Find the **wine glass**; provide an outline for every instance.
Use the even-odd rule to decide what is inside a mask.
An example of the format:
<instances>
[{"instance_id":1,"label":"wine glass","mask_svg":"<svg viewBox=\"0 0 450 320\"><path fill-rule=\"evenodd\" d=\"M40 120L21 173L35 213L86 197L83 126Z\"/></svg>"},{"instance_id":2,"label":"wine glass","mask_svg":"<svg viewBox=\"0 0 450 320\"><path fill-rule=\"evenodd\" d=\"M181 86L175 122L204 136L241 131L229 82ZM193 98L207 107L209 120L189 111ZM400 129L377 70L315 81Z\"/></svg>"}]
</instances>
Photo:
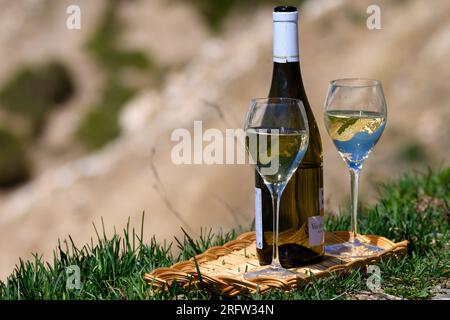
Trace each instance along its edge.
<instances>
[{"instance_id":1,"label":"wine glass","mask_svg":"<svg viewBox=\"0 0 450 320\"><path fill-rule=\"evenodd\" d=\"M364 162L380 138L385 127L387 119L387 108L382 86L380 81L367 79L338 79L330 82L325 104L324 120L328 133L341 156L349 169L351 181L351 227L352 231L349 242L326 246L326 253L337 256L353 258L375 254L383 249L364 243L358 236L358 222L357 218L358 208L358 199L359 177Z\"/></svg>"},{"instance_id":2,"label":"wine glass","mask_svg":"<svg viewBox=\"0 0 450 320\"><path fill-rule=\"evenodd\" d=\"M306 113L302 102L298 99L282 98L264 98L251 100L245 123L246 145L250 158L271 194L273 210L273 249L272 262L269 267L250 271L244 274L245 280L261 276L272 276L284 278L297 275L295 273L283 268L279 260L278 246L279 242L279 207L282 194L289 180L298 167L308 147L309 131Z\"/></svg>"}]
</instances>

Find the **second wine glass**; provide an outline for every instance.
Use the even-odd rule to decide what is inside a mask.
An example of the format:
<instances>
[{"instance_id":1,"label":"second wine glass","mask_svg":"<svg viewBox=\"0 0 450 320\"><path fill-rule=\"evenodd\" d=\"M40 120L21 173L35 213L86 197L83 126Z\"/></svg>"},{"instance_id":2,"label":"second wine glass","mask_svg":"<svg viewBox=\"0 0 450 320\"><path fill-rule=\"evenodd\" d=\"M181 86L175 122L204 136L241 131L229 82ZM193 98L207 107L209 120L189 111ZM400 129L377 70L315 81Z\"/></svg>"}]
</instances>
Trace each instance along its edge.
<instances>
[{"instance_id":1,"label":"second wine glass","mask_svg":"<svg viewBox=\"0 0 450 320\"><path fill-rule=\"evenodd\" d=\"M358 235L358 221L357 217L358 209L359 174L366 159L382 135L387 119L387 108L381 83L377 80L363 79L338 79L330 82L325 103L324 119L327 130L335 146L349 169L351 184L351 225L352 231L350 241L325 247L326 253L338 256L354 258L377 253L383 249L362 242Z\"/></svg>"},{"instance_id":2,"label":"second wine glass","mask_svg":"<svg viewBox=\"0 0 450 320\"><path fill-rule=\"evenodd\" d=\"M309 131L306 113L302 102L298 99L280 98L252 99L246 118L244 129L246 133L246 147L252 161L270 192L272 198L273 214L273 233L266 236L271 236L273 243L273 253L271 266L257 270L253 270L245 273L244 278L249 279L261 276L290 277L297 275L281 266L278 249L279 243L279 210L281 196L289 180L297 169L308 147Z\"/></svg>"}]
</instances>

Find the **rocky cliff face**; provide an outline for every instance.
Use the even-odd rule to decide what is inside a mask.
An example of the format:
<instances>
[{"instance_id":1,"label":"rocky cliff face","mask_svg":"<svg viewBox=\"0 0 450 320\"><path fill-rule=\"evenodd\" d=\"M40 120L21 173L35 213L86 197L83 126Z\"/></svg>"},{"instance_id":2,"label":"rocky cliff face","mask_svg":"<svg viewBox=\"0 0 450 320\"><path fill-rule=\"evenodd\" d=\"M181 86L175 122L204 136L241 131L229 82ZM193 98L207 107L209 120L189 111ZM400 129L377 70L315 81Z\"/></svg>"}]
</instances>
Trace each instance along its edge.
<instances>
[{"instance_id":1,"label":"rocky cliff face","mask_svg":"<svg viewBox=\"0 0 450 320\"><path fill-rule=\"evenodd\" d=\"M202 227L227 230L238 225L249 226L253 216L253 170L247 165L174 165L170 157L175 142L171 141L171 132L179 127L193 131L193 121L203 121L203 129L216 128L224 132L226 128L241 128L249 98L266 96L271 76L271 61L272 29L270 7L263 7L247 16L234 16L221 36L211 36L191 8L177 2L168 7L163 5L164 1L139 1L124 8L123 15L131 23L125 46L142 45L162 64L172 66L161 88L149 88L139 93L124 107L120 120L123 133L118 139L96 153L86 155L79 152L56 160L41 151L37 175L30 183L0 197L0 276L9 273L19 257L28 257L31 251L44 252L47 258L59 238L71 234L78 244L88 241L93 234L92 221L98 224L103 216L108 231L123 228L129 216L133 226L139 225L141 213L146 211L145 230L148 235L155 234L158 240L170 239L179 234L181 225L194 234ZM321 130L325 161L325 195L327 211L334 211L346 199L348 186L345 166L332 145L323 127L322 108L328 80L355 76L377 78L383 82L388 104L388 123L385 133L364 168L361 187L362 199L371 201L373 193L372 182L389 179L417 164L401 161L402 149L409 145L423 145L430 164L448 161L449 144L450 96L449 92L450 70L447 59L450 54L450 5L446 0L435 1L432 8L424 1L382 1L382 30L369 31L365 25L367 1L308 1L301 11L300 29L301 63L305 86ZM70 144L71 128L82 110L74 99L74 107L54 116L41 143ZM70 62L78 54L77 63L83 63L83 55L75 47L73 52L59 52ZM79 71L80 82L96 76L92 69L84 66L86 72ZM60 136L62 127L67 131L66 138ZM46 42L54 46L55 37ZM165 12L168 18L160 19ZM162 29L167 37L161 37Z\"/></svg>"}]
</instances>

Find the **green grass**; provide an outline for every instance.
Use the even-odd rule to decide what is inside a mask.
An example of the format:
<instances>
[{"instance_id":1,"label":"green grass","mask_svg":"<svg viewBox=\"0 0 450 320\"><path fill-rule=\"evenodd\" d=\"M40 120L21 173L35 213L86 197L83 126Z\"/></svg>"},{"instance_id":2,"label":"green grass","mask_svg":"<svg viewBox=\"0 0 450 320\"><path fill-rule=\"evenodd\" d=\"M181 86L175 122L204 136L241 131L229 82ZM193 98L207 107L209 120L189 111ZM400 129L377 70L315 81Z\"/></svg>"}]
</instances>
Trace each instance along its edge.
<instances>
[{"instance_id":1,"label":"green grass","mask_svg":"<svg viewBox=\"0 0 450 320\"><path fill-rule=\"evenodd\" d=\"M96 30L88 40L86 44L86 48L104 68L110 74L115 74L123 69L128 67L140 69L149 69L152 65L152 61L145 53L138 50L127 50L121 49L119 45L120 41L120 36L125 27L119 17L119 10L122 0L108 0L105 10Z\"/></svg>"},{"instance_id":2,"label":"green grass","mask_svg":"<svg viewBox=\"0 0 450 320\"><path fill-rule=\"evenodd\" d=\"M31 137L39 135L44 127L45 121L49 113L66 101L71 97L75 89L75 86L71 74L65 65L58 61L51 61L45 64L34 66L25 66L16 71L0 90L0 103L2 108L8 112L14 113L21 116L27 120L30 128L29 132Z\"/></svg>"},{"instance_id":3,"label":"green grass","mask_svg":"<svg viewBox=\"0 0 450 320\"><path fill-rule=\"evenodd\" d=\"M103 95L96 103L89 108L90 111L86 113L80 123L76 133L76 137L87 150L94 150L100 148L116 138L120 135L120 128L118 120L120 111L122 107L134 94L138 88L132 88L122 80L122 74L125 70L132 69L137 72L143 72L152 71L156 74L156 67L148 55L139 50L131 49L125 50L120 47L120 36L125 27L119 16L119 11L122 0L108 0L105 10L95 32L91 35L86 44L86 49L96 61L101 66L106 78L103 90Z\"/></svg>"},{"instance_id":4,"label":"green grass","mask_svg":"<svg viewBox=\"0 0 450 320\"><path fill-rule=\"evenodd\" d=\"M86 148L90 150L94 150L100 148L119 136L120 132L120 128L118 120L121 108L134 94L134 89L124 86L121 82L111 81L106 84L101 100L86 114L77 130L76 135L79 141L81 141Z\"/></svg>"},{"instance_id":5,"label":"green grass","mask_svg":"<svg viewBox=\"0 0 450 320\"><path fill-rule=\"evenodd\" d=\"M178 261L185 260L215 245L220 245L236 237L242 230L219 234L203 231L198 239L193 239L185 232L183 239L174 239L181 252L175 256L170 253L172 243L159 244L154 238L144 239L144 231L135 232L127 227L122 233L109 237L103 233L99 234L96 229L97 240L78 249L70 239L61 243L55 251L53 261L46 263L37 255L33 261L21 261L4 283L0 283L0 298L5 299L216 299L221 297L203 290L201 286L184 289L174 285L164 291L151 291L142 279L142 274L158 267L168 266ZM362 232L380 234L399 241L405 239L410 241L409 255L397 260L384 260L378 264L381 270L381 285L384 293L408 299L426 299L431 297L435 286L450 279L449 221L450 183L450 168L445 168L436 172L430 171L424 174L406 175L396 182L380 186L379 204L365 208L362 217ZM264 295L241 296L237 299L347 299L362 291L368 291L366 282L369 275L362 269L343 276L334 275L327 278L313 279L297 290L289 293L274 290ZM71 265L80 266L82 289L66 289L66 268ZM348 216L328 217L326 224L328 230L346 229L348 225Z\"/></svg>"},{"instance_id":6,"label":"green grass","mask_svg":"<svg viewBox=\"0 0 450 320\"><path fill-rule=\"evenodd\" d=\"M349 21L350 23L356 26L366 26L366 20L368 16L366 13L366 9L364 8L356 8L353 6L347 6L345 9L344 14L345 12L345 16Z\"/></svg>"},{"instance_id":7,"label":"green grass","mask_svg":"<svg viewBox=\"0 0 450 320\"><path fill-rule=\"evenodd\" d=\"M56 108L60 107L74 94L75 86L70 70L61 62L57 60L51 60L43 64L22 66L16 70L0 89L0 107L7 117L2 122L0 129L0 188L7 188L14 187L28 180L31 175L32 167L28 155L28 148L40 135L43 131L48 117Z\"/></svg>"},{"instance_id":8,"label":"green grass","mask_svg":"<svg viewBox=\"0 0 450 320\"><path fill-rule=\"evenodd\" d=\"M0 127L0 188L5 188L12 187L27 180L31 173L29 158L24 146L23 142L10 131L8 129Z\"/></svg>"},{"instance_id":9,"label":"green grass","mask_svg":"<svg viewBox=\"0 0 450 320\"><path fill-rule=\"evenodd\" d=\"M399 151L398 157L400 161L402 161L408 163L426 163L428 159L428 158L425 146L416 139L414 140L407 142L409 143L404 143L402 148Z\"/></svg>"},{"instance_id":10,"label":"green grass","mask_svg":"<svg viewBox=\"0 0 450 320\"><path fill-rule=\"evenodd\" d=\"M409 253L414 251L420 254L433 251L439 251L448 246L449 226L450 188L450 168L440 170L438 174L430 170L426 174L414 175L407 175L395 183L383 184L379 186L379 202L375 205L364 209L359 217L360 225L365 233L380 235L396 241L409 240ZM326 230L338 230L349 229L350 225L349 214L338 216L333 216L326 220Z\"/></svg>"}]
</instances>

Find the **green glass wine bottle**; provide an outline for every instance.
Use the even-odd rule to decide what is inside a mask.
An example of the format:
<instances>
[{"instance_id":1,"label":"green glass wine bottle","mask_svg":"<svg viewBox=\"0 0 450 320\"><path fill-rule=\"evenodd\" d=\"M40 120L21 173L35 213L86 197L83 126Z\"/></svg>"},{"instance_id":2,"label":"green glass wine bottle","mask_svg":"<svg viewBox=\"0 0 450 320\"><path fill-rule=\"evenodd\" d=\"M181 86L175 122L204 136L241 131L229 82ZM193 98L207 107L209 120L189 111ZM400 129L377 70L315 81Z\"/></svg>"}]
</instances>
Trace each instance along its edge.
<instances>
[{"instance_id":1,"label":"green glass wine bottle","mask_svg":"<svg viewBox=\"0 0 450 320\"><path fill-rule=\"evenodd\" d=\"M298 41L298 13L297 8L290 6L281 6L274 8L273 15L274 42L273 46L273 74L269 97L280 97L297 98L303 102L307 115L310 133L308 149L299 167L290 180L281 198L279 224L279 251L281 264L287 268L295 267L320 260L324 256L323 205L323 167L322 146L319 131L305 92L300 71ZM257 255L261 265L270 264L272 256L273 215L270 192L257 172L255 172L255 220Z\"/></svg>"}]
</instances>

